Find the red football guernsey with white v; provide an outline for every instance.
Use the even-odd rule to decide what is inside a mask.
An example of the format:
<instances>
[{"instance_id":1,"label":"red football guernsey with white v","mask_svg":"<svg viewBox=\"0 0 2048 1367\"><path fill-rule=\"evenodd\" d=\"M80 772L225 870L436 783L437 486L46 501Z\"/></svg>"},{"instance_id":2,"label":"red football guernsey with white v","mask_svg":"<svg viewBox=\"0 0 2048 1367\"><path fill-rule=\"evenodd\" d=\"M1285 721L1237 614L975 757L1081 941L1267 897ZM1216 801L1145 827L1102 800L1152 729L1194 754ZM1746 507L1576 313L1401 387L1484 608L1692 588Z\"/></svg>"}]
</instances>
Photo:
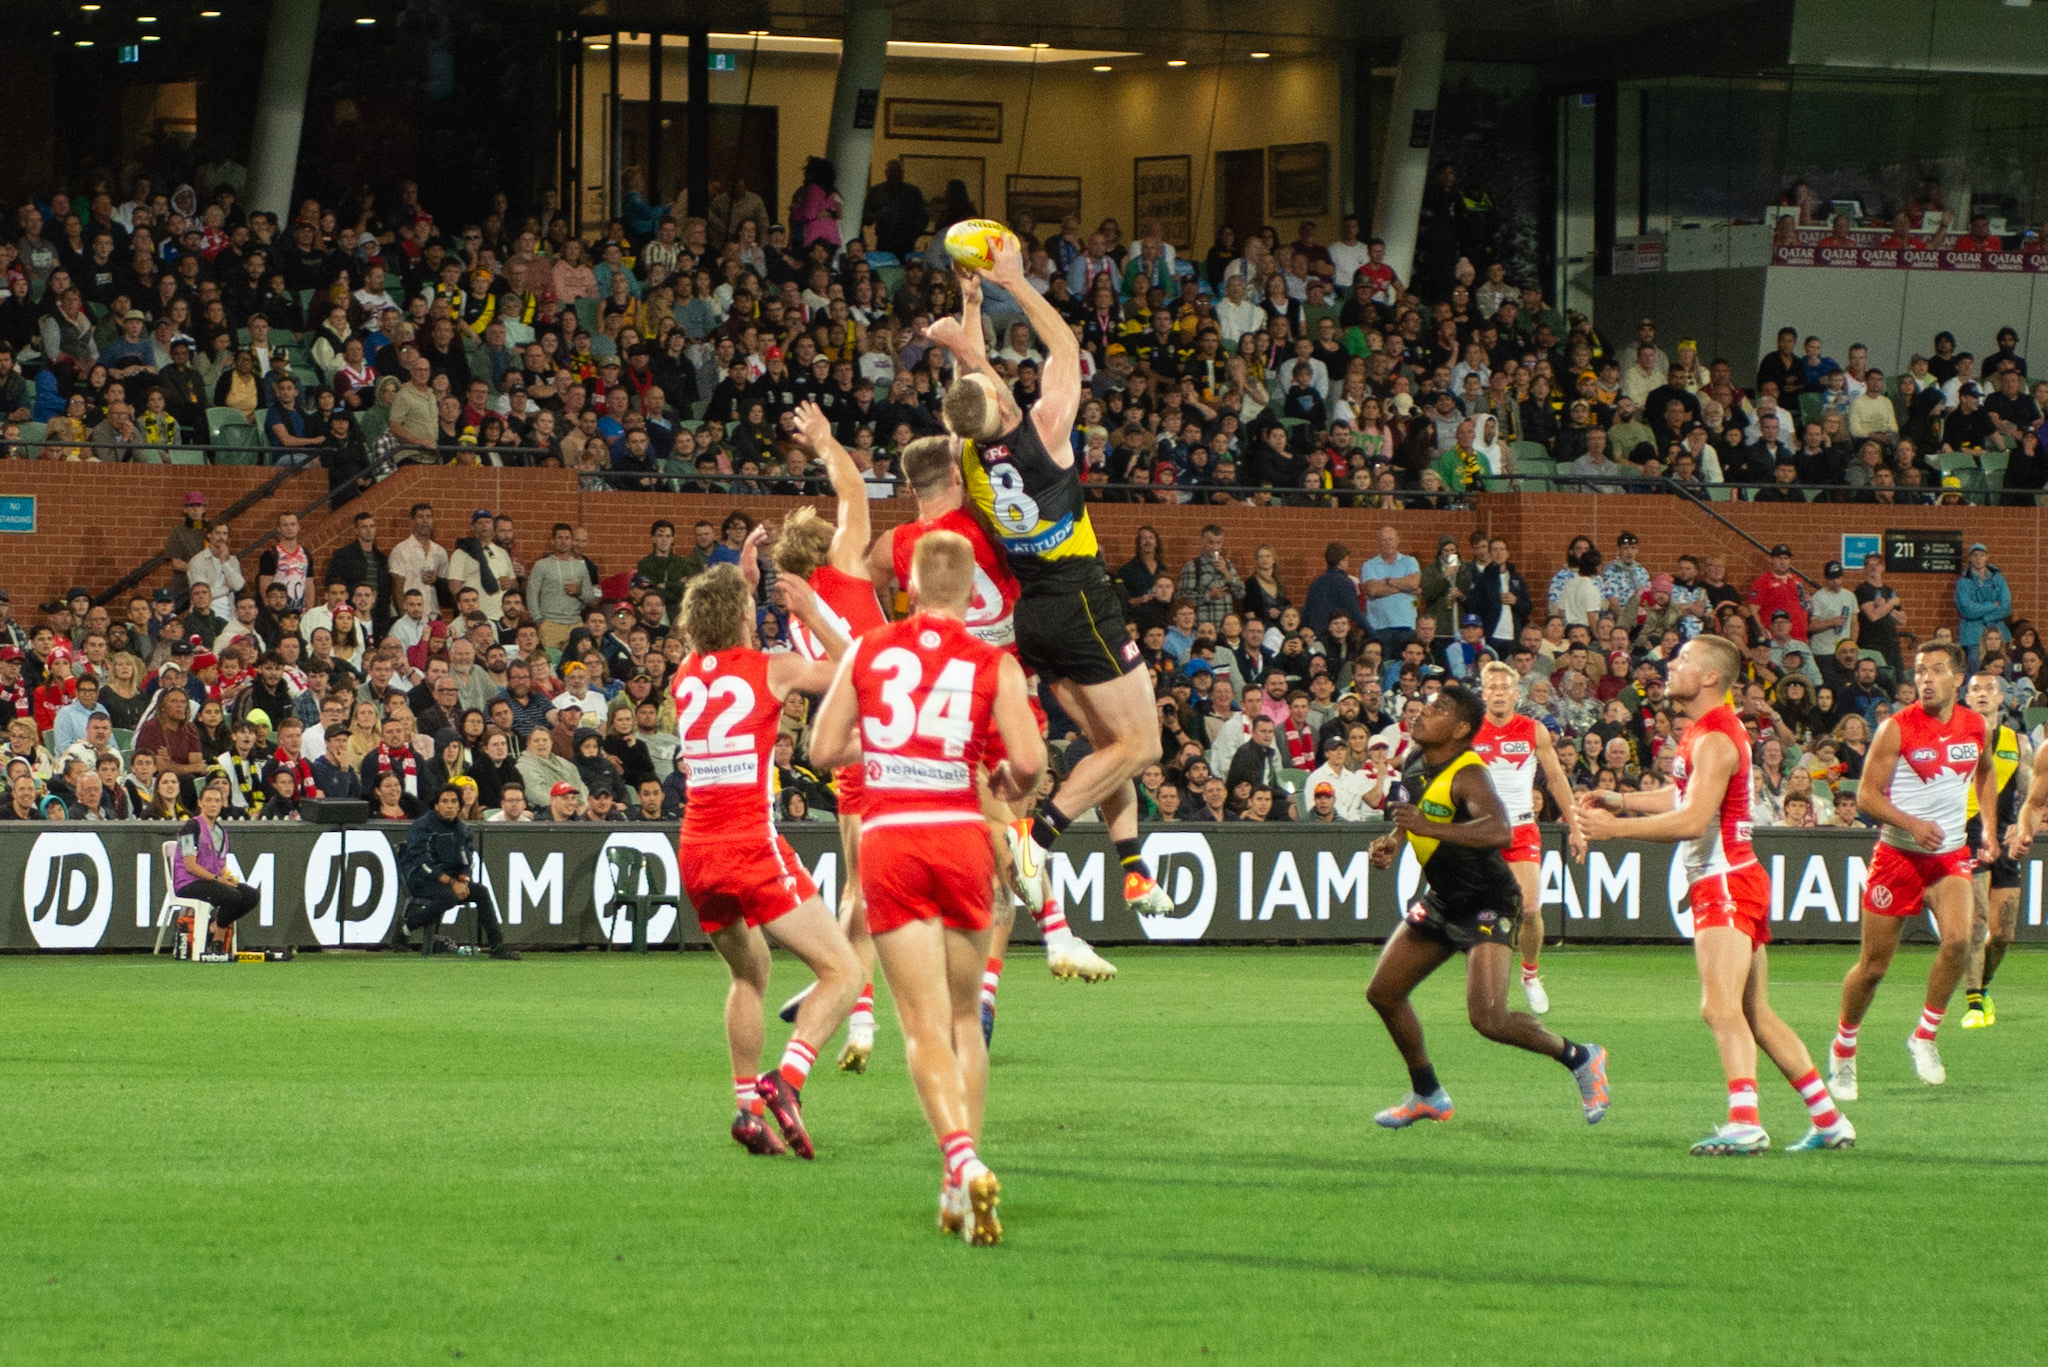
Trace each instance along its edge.
<instances>
[{"instance_id":1,"label":"red football guernsey with white v","mask_svg":"<svg viewBox=\"0 0 2048 1367\"><path fill-rule=\"evenodd\" d=\"M1889 784L1889 800L1906 815L1940 825L1944 841L1938 850L1924 850L1904 831L1886 824L1879 840L1911 853L1944 854L1961 848L1965 842L1967 794L1987 739L1983 718L1958 702L1944 722L1918 704L1905 708L1891 719L1899 738L1899 756Z\"/></svg>"},{"instance_id":2,"label":"red football guernsey with white v","mask_svg":"<svg viewBox=\"0 0 2048 1367\"><path fill-rule=\"evenodd\" d=\"M1738 762L1713 823L1702 836L1680 843L1680 857L1690 882L1757 866L1752 844L1752 782L1749 737L1732 705L1724 703L1690 725L1680 739L1672 773L1682 803L1691 776L1693 752L1698 741L1710 734L1725 735L1734 747Z\"/></svg>"},{"instance_id":3,"label":"red football guernsey with white v","mask_svg":"<svg viewBox=\"0 0 2048 1367\"><path fill-rule=\"evenodd\" d=\"M1533 862L1541 859L1540 832L1535 823L1534 787L1538 771L1536 728L1541 725L1531 718L1516 713L1504 725L1485 719L1471 741L1471 749L1483 760L1513 829L1514 840L1504 855L1510 862Z\"/></svg>"},{"instance_id":4,"label":"red football guernsey with white v","mask_svg":"<svg viewBox=\"0 0 2048 1367\"><path fill-rule=\"evenodd\" d=\"M865 635L858 645L850 675L858 705L863 755L867 829L913 824L969 822L983 822L974 776L990 733L1001 658L999 651L975 639L960 620L936 614L920 613Z\"/></svg>"},{"instance_id":5,"label":"red football guernsey with white v","mask_svg":"<svg viewBox=\"0 0 2048 1367\"><path fill-rule=\"evenodd\" d=\"M893 572L899 585L908 591L914 548L922 537L934 531L949 531L964 537L973 549L976 565L973 594L964 620L970 634L987 644L1015 652L1014 607L1022 591L1004 556L978 521L962 509L953 509L933 519L899 525L892 533L891 552Z\"/></svg>"},{"instance_id":6,"label":"red football guernsey with white v","mask_svg":"<svg viewBox=\"0 0 2048 1367\"><path fill-rule=\"evenodd\" d=\"M839 634L850 642L884 623L885 618L871 580L850 575L826 563L814 569L807 581L823 614ZM821 661L829 658L819 641L801 621L792 616L788 624L789 637L793 648L807 659Z\"/></svg>"}]
</instances>

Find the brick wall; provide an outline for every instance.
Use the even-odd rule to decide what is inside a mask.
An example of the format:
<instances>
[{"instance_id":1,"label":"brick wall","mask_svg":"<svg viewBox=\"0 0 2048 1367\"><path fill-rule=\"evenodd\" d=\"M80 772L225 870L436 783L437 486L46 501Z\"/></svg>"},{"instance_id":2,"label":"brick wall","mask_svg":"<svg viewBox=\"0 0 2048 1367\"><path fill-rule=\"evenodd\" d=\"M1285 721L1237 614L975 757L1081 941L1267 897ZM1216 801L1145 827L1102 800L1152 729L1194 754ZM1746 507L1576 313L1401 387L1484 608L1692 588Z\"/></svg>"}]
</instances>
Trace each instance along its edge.
<instances>
[{"instance_id":1,"label":"brick wall","mask_svg":"<svg viewBox=\"0 0 2048 1367\"><path fill-rule=\"evenodd\" d=\"M1201 525L1214 519L1226 527L1228 551L1243 571L1262 542L1276 548L1284 586L1295 599L1321 567L1323 546L1334 538L1352 546L1354 567L1375 551L1379 527L1396 526L1405 551L1427 559L1442 532L1465 540L1476 526L1506 538L1523 573L1548 579L1574 534L1590 534L1606 555L1623 529L1641 538L1640 558L1654 570L1670 569L1679 554L1720 555L1733 583L1744 584L1767 567L1763 554L1698 507L1667 496L1550 495L1482 496L1475 511L1452 513L1231 509L1135 504L1091 504L1091 513L1112 569L1129 557L1139 525L1152 525L1162 537L1165 562L1176 569L1195 550ZM230 467L65 466L12 462L0 466L0 495L35 494L40 528L34 535L0 537L0 584L10 591L20 617L76 581L98 593L162 546L189 488L203 489L217 510L259 486L270 471ZM433 502L443 544L466 532L469 513L482 506L511 514L519 524L517 550L524 561L545 553L549 524L565 520L589 528L592 553L607 573L627 568L647 551L647 525L666 516L684 530L700 518L719 521L742 501L705 496L581 492L568 472L441 467L406 469L339 512L309 517L304 535L321 557L349 540L355 511L377 512L381 545L403 536L412 502ZM1825 560L1839 556L1841 535L1898 528L1957 529L1986 543L2011 583L2017 614L2037 613L2048 596L2048 539L2037 511L1999 508L1878 510L1844 505L1729 505L1714 506L1766 547L1781 540L1795 548L1797 566L1816 576ZM279 512L319 496L323 475L313 472L289 479L276 495L236 521L236 546L255 541ZM1945 579L1900 575L1894 581L1920 628L1953 618L1951 586ZM906 498L873 505L878 532L910 516L912 504ZM755 517L778 518L800 499L744 500Z\"/></svg>"}]
</instances>

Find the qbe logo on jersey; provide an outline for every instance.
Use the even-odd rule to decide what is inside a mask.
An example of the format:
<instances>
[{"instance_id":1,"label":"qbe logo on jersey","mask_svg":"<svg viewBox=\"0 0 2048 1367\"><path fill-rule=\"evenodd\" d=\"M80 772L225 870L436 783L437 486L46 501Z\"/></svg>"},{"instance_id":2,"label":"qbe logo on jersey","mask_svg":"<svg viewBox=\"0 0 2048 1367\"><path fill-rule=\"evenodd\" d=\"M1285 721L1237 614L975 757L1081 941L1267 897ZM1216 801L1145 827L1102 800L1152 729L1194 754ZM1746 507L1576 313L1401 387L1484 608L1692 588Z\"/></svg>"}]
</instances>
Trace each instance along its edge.
<instances>
[{"instance_id":1,"label":"qbe logo on jersey","mask_svg":"<svg viewBox=\"0 0 2048 1367\"><path fill-rule=\"evenodd\" d=\"M326 947L381 944L389 933L396 910L400 883L391 846L381 835L330 831L316 839L306 863L303 890L309 925L318 943Z\"/></svg>"},{"instance_id":2,"label":"qbe logo on jersey","mask_svg":"<svg viewBox=\"0 0 2048 1367\"><path fill-rule=\"evenodd\" d=\"M40 949L88 949L97 947L110 921L113 896L112 868L104 847L97 836L74 833L44 833L35 840L22 873L23 900L32 935Z\"/></svg>"}]
</instances>

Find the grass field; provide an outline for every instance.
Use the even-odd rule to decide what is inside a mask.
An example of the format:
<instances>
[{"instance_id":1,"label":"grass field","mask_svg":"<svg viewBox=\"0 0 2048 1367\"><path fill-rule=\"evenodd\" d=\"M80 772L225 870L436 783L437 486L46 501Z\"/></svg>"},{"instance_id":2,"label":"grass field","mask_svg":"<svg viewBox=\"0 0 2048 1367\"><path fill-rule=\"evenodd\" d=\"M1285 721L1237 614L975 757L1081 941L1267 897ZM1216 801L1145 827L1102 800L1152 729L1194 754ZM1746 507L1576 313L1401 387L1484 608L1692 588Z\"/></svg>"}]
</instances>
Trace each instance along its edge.
<instances>
[{"instance_id":1,"label":"grass field","mask_svg":"<svg viewBox=\"0 0 2048 1367\"><path fill-rule=\"evenodd\" d=\"M720 965L709 955L536 955L523 964L332 955L247 970L92 957L1 960L0 1362L177 1364L1076 1363L2014 1363L2047 1360L2048 955L2020 951L2007 960L1994 1030L1942 1032L1951 1081L1937 1090L1914 1081L1902 1043L1917 1010L1926 952L1903 953L1865 1031L1860 1148L1844 1153L1695 1161L1685 1146L1720 1118L1723 1090L1685 951L1640 948L1557 952L1549 962L1553 1026L1610 1047L1614 1110L1589 1130L1564 1069L1481 1041L1464 1025L1459 984L1443 974L1418 999L1457 1118L1441 1127L1385 1134L1369 1118L1406 1087L1398 1059L1362 999L1370 949L1122 950L1112 986L1056 985L1026 950L1004 984L985 1155L1005 1181L1005 1246L973 1251L932 1232L937 1165L887 1014L874 1072L851 1079L822 1066L805 1098L820 1161L750 1159L730 1142ZM1846 949L1774 950L1774 997L1817 1053L1826 1039ZM1781 1146L1805 1131L1796 1095L1767 1079L1763 1118Z\"/></svg>"}]
</instances>

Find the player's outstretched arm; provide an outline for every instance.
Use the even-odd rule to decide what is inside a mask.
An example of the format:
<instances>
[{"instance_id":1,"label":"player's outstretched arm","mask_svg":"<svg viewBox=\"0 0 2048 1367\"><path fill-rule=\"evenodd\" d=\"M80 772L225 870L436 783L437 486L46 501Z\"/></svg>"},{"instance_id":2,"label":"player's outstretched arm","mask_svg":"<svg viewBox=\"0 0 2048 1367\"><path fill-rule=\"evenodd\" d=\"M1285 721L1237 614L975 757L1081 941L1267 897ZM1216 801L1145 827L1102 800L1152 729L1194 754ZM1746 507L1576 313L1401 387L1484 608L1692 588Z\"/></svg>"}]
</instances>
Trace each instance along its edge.
<instances>
[{"instance_id":1,"label":"player's outstretched arm","mask_svg":"<svg viewBox=\"0 0 2048 1367\"><path fill-rule=\"evenodd\" d=\"M2015 859L2024 857L2048 815L2048 746L2033 752L2031 767L2025 771L2028 788L2016 820L2006 835L2007 855Z\"/></svg>"},{"instance_id":2,"label":"player's outstretched arm","mask_svg":"<svg viewBox=\"0 0 2048 1367\"><path fill-rule=\"evenodd\" d=\"M1568 831L1569 852L1574 861L1584 860L1586 853L1586 842L1582 831L1569 780L1557 755L1555 745L1547 727L1539 723L1535 729L1539 771L1556 800Z\"/></svg>"},{"instance_id":3,"label":"player's outstretched arm","mask_svg":"<svg viewBox=\"0 0 2048 1367\"><path fill-rule=\"evenodd\" d=\"M866 576L873 584L887 615L894 618L893 601L896 586L894 575L893 546L894 529L874 541L867 551L865 559Z\"/></svg>"},{"instance_id":4,"label":"player's outstretched arm","mask_svg":"<svg viewBox=\"0 0 2048 1367\"><path fill-rule=\"evenodd\" d=\"M1709 735L1693 750L1693 772L1682 800L1672 807L1664 789L1648 794L1607 793L1590 795L1580 806L1581 827L1586 839L1594 841L1623 838L1663 841L1691 840L1700 837L1712 827L1739 766L1739 757L1732 742L1722 735ZM1661 801L1667 805L1657 814L1624 821L1619 813L1653 811L1648 804Z\"/></svg>"},{"instance_id":5,"label":"player's outstretched arm","mask_svg":"<svg viewBox=\"0 0 2048 1367\"><path fill-rule=\"evenodd\" d=\"M821 610L815 594L806 583L789 575L779 575L773 590L778 606L795 615L816 637L830 660L836 661L845 653L848 643L832 620Z\"/></svg>"},{"instance_id":6,"label":"player's outstretched arm","mask_svg":"<svg viewBox=\"0 0 2048 1367\"><path fill-rule=\"evenodd\" d=\"M857 462L833 434L831 424L817 404L806 400L795 409L799 441L806 449L825 460L828 476L837 501L835 532L826 558L833 568L853 577L870 577L866 572L865 553L870 535L870 514L867 490Z\"/></svg>"},{"instance_id":7,"label":"player's outstretched arm","mask_svg":"<svg viewBox=\"0 0 2048 1367\"><path fill-rule=\"evenodd\" d=\"M1024 274L1019 246L1010 238L996 254L987 275L1014 297L1045 351L1046 359L1041 371L1040 396L1031 411L1031 419L1047 451L1061 467L1071 467L1073 456L1069 441L1081 401L1081 372L1078 341L1058 311L1030 285Z\"/></svg>"},{"instance_id":8,"label":"player's outstretched arm","mask_svg":"<svg viewBox=\"0 0 2048 1367\"><path fill-rule=\"evenodd\" d=\"M850 652L838 665L813 723L808 752L812 764L825 769L837 768L858 761L862 755L858 732L858 704L850 677L855 654Z\"/></svg>"},{"instance_id":9,"label":"player's outstretched arm","mask_svg":"<svg viewBox=\"0 0 2048 1367\"><path fill-rule=\"evenodd\" d=\"M1998 788L1994 765L1994 753L1990 741L1993 737L1987 736L1987 743L1981 748L1978 762L1972 776L1972 783L1976 793L1981 824L1980 855L1987 864L1997 859L2000 847L1998 837Z\"/></svg>"},{"instance_id":10,"label":"player's outstretched arm","mask_svg":"<svg viewBox=\"0 0 2048 1367\"><path fill-rule=\"evenodd\" d=\"M1014 656L1002 655L992 718L1009 757L990 772L989 785L992 794L1004 802L1017 801L1034 789L1045 766L1045 748L1027 701L1024 676Z\"/></svg>"},{"instance_id":11,"label":"player's outstretched arm","mask_svg":"<svg viewBox=\"0 0 2048 1367\"><path fill-rule=\"evenodd\" d=\"M1856 799L1858 812L1904 831L1926 852L1936 851L1944 841L1944 833L1937 823L1906 815L1890 800L1889 789L1900 754L1901 742L1896 721L1889 719L1879 727L1867 753Z\"/></svg>"}]
</instances>

